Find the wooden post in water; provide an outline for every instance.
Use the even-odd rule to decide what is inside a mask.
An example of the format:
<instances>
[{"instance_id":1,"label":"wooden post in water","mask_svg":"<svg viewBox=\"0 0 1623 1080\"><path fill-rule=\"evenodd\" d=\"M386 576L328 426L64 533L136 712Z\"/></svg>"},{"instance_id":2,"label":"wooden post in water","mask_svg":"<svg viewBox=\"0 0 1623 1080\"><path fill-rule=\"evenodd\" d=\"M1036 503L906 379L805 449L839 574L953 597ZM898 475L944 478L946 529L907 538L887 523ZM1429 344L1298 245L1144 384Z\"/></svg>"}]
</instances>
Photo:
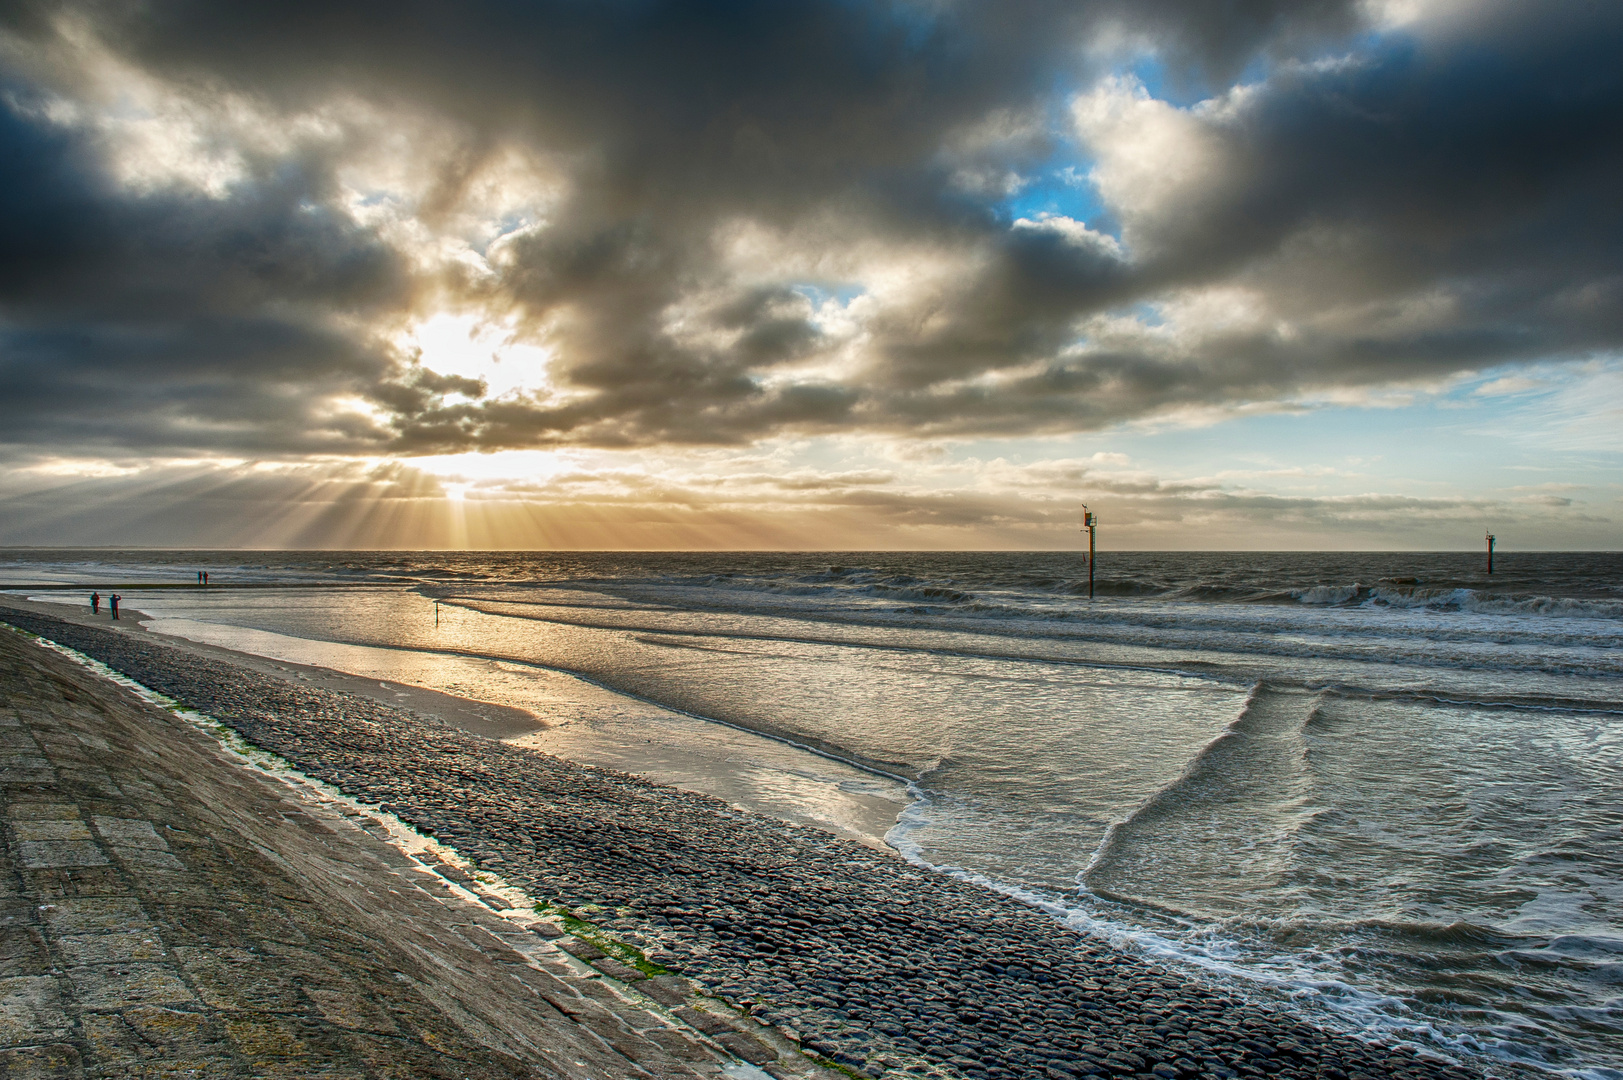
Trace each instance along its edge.
<instances>
[{"instance_id":1,"label":"wooden post in water","mask_svg":"<svg viewBox=\"0 0 1623 1080\"><path fill-rule=\"evenodd\" d=\"M1496 538L1491 532L1486 533L1487 557L1487 574L1491 576L1493 573L1493 560Z\"/></svg>"},{"instance_id":2,"label":"wooden post in water","mask_svg":"<svg viewBox=\"0 0 1623 1080\"><path fill-rule=\"evenodd\" d=\"M1089 537L1088 571L1089 581L1089 597L1091 601L1094 597L1095 583L1095 531L1097 523L1096 515L1089 511L1085 503L1083 506L1084 512L1083 527L1087 530Z\"/></svg>"}]
</instances>

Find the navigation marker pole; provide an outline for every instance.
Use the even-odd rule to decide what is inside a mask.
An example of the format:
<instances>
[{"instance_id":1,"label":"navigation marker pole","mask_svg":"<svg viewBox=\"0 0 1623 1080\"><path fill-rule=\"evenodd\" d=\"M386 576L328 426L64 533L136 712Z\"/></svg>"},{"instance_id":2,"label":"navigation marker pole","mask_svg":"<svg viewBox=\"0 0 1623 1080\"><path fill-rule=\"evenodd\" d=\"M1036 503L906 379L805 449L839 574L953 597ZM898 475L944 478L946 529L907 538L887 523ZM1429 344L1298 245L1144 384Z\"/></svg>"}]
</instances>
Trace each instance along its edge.
<instances>
[{"instance_id":1,"label":"navigation marker pole","mask_svg":"<svg viewBox=\"0 0 1623 1080\"><path fill-rule=\"evenodd\" d=\"M434 624L437 628L439 624L439 602L437 599L434 603L434 617L435 619Z\"/></svg>"},{"instance_id":2,"label":"navigation marker pole","mask_svg":"<svg viewBox=\"0 0 1623 1080\"><path fill-rule=\"evenodd\" d=\"M1090 601L1094 598L1095 584L1095 531L1097 523L1097 516L1088 510L1087 505L1083 504L1084 515L1083 520L1083 527L1087 530L1089 538L1088 573Z\"/></svg>"},{"instance_id":3,"label":"navigation marker pole","mask_svg":"<svg viewBox=\"0 0 1623 1080\"><path fill-rule=\"evenodd\" d=\"M1486 534L1487 556L1487 574L1491 576L1493 573L1493 559L1496 537L1490 532Z\"/></svg>"}]
</instances>

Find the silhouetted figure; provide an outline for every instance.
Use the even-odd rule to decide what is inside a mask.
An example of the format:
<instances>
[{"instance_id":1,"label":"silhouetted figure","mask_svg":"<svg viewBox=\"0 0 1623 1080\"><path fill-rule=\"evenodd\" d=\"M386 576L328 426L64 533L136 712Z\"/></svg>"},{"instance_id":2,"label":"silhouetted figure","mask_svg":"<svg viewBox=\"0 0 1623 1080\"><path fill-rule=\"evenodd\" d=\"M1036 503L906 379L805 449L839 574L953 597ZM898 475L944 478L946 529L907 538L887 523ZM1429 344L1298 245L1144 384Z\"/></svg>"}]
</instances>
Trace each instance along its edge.
<instances>
[{"instance_id":1,"label":"silhouetted figure","mask_svg":"<svg viewBox=\"0 0 1623 1080\"><path fill-rule=\"evenodd\" d=\"M204 584L204 572L200 570L197 573L197 584Z\"/></svg>"},{"instance_id":2,"label":"silhouetted figure","mask_svg":"<svg viewBox=\"0 0 1623 1080\"><path fill-rule=\"evenodd\" d=\"M203 584L206 586L209 584L209 573L203 570L202 575Z\"/></svg>"},{"instance_id":3,"label":"silhouetted figure","mask_svg":"<svg viewBox=\"0 0 1623 1080\"><path fill-rule=\"evenodd\" d=\"M99 614L100 604L100 596L98 591L91 594L90 601L93 615Z\"/></svg>"},{"instance_id":4,"label":"silhouetted figure","mask_svg":"<svg viewBox=\"0 0 1623 1080\"><path fill-rule=\"evenodd\" d=\"M115 593L110 596L109 601L111 616L113 620L119 619L119 607L122 597Z\"/></svg>"}]
</instances>

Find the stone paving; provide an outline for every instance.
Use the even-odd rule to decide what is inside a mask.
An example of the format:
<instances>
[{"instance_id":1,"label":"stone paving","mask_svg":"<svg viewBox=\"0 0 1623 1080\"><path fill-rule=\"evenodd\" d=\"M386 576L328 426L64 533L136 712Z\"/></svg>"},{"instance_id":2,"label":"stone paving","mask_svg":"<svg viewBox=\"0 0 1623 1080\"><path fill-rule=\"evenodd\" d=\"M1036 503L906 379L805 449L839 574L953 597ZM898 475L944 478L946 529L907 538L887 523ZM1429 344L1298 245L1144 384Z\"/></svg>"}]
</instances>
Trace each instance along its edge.
<instances>
[{"instance_id":1,"label":"stone paving","mask_svg":"<svg viewBox=\"0 0 1623 1080\"><path fill-rule=\"evenodd\" d=\"M749 1034L749 1021L711 1009L685 982L666 977L631 992L551 943L559 932L548 924L530 930L468 899L455 883L455 867L426 865L387 843L378 824L339 803L303 798L295 788L225 759L215 738L6 628L0 631L0 1077L402 1077L512 1078L714 1077L743 1058L775 1062L779 1052ZM809 1077L822 1071L792 1053L778 1073Z\"/></svg>"}]
</instances>

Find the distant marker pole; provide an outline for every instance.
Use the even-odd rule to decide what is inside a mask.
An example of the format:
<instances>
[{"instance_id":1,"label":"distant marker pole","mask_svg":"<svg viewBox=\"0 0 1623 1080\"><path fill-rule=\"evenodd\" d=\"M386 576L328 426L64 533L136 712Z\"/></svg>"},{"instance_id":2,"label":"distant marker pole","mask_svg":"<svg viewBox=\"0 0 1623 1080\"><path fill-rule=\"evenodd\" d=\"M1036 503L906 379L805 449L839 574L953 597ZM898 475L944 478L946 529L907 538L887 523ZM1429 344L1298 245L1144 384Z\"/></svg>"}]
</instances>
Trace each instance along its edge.
<instances>
[{"instance_id":1,"label":"distant marker pole","mask_svg":"<svg viewBox=\"0 0 1623 1080\"><path fill-rule=\"evenodd\" d=\"M439 624L439 602L437 599L434 603L434 624L437 628Z\"/></svg>"},{"instance_id":2,"label":"distant marker pole","mask_svg":"<svg viewBox=\"0 0 1623 1080\"><path fill-rule=\"evenodd\" d=\"M1485 535L1487 550L1487 574L1491 576L1493 573L1493 560L1496 537L1490 532Z\"/></svg>"},{"instance_id":3,"label":"distant marker pole","mask_svg":"<svg viewBox=\"0 0 1623 1080\"><path fill-rule=\"evenodd\" d=\"M1095 588L1095 531L1097 523L1096 515L1088 510L1085 503L1083 507L1084 512L1083 527L1087 530L1089 538L1088 573L1090 601L1094 598Z\"/></svg>"}]
</instances>

